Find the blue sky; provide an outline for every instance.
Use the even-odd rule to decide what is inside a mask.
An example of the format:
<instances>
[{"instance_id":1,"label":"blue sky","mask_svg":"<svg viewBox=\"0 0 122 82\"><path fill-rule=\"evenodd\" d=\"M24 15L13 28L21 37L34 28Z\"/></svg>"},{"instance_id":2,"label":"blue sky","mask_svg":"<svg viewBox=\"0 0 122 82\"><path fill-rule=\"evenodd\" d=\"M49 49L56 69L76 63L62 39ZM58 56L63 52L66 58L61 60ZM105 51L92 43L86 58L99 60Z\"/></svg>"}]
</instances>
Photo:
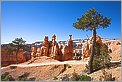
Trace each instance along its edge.
<instances>
[{"instance_id":1,"label":"blue sky","mask_svg":"<svg viewBox=\"0 0 122 82\"><path fill-rule=\"evenodd\" d=\"M78 39L87 38L86 35L88 35L89 37L93 34L92 33L91 31L83 31L75 29L72 25L73 23L77 21L77 18L81 17L88 9L92 8L96 8L96 10L105 16L112 18L111 24L108 28L104 29L101 28L97 30L97 34L103 38L120 38L121 32L121 5L120 1L117 2L113 1L109 2L105 1L106 2L95 1L89 2L91 1L82 2L84 1L74 2L51 2L46 2L42 1L38 2L2 2L2 19L1 38L1 43L8 43L18 37L21 37L28 42L25 43L31 43L37 41L42 41L45 35L46 36L47 35L51 41L52 34L56 34L57 38L56 40L58 41L61 40L66 40L69 38L69 34L71 34L73 35L73 39Z\"/></svg>"}]
</instances>

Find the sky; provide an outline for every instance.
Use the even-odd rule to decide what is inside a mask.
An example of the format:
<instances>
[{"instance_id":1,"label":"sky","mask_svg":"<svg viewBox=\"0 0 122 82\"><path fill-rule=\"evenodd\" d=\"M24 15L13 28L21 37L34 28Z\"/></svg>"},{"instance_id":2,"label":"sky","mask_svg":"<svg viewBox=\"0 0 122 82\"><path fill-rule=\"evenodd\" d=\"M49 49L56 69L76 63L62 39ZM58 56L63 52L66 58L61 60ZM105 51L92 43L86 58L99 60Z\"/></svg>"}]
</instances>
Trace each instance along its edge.
<instances>
[{"instance_id":1,"label":"sky","mask_svg":"<svg viewBox=\"0 0 122 82\"><path fill-rule=\"evenodd\" d=\"M96 10L102 14L102 15L112 19L111 24L108 28L102 29L103 28L97 29L97 33L100 37L105 38L120 38L121 36L121 2L119 1L95 1L80 1L66 2L68 1L62 2L58 2L54 1L50 2L39 1L35 2L15 2L11 1L13 2L2 2L2 14L1 36L1 43L4 44L12 42L15 38L19 38L22 37L25 41L26 39L26 43L32 43L38 41L43 41L44 37L44 36L48 36L50 41L52 36L54 33L57 37L56 38L57 41L62 40L68 40L69 38L69 34L72 34L72 38L75 39L83 39L88 37L86 36L87 34L89 38L92 34L92 31L84 31L76 29L73 27L73 23L75 23L79 17L80 17L87 12L86 11L92 8L96 8Z\"/></svg>"}]
</instances>

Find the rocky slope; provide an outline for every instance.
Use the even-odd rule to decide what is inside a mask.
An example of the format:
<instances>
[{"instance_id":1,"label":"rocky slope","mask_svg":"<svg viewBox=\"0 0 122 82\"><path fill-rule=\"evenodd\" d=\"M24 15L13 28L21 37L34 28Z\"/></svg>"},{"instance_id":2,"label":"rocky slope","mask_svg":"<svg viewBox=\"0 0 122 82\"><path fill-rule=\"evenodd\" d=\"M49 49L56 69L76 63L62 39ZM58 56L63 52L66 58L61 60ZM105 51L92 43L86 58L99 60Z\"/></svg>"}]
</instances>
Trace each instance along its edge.
<instances>
[{"instance_id":1,"label":"rocky slope","mask_svg":"<svg viewBox=\"0 0 122 82\"><path fill-rule=\"evenodd\" d=\"M33 79L37 81L44 80L53 80L55 76L57 79L58 77L58 81L59 80L66 75L71 76L74 71L80 75L87 74L83 71L85 70L85 65L73 65L67 64L69 65L48 65L44 66L30 67L19 67L15 68L9 67L9 66L1 70L1 72L2 74L6 72L9 72L10 76L11 74L14 79L19 79L17 78L25 73L28 73L29 74L28 79L33 78L35 78ZM112 74L112 75L115 79L116 81L120 81L121 79L121 67L118 67L114 68L107 69L107 72L113 73ZM100 76L103 76L102 71L103 70L98 70L100 71L97 71L89 75L90 77L91 75L92 80L95 81L99 81Z\"/></svg>"}]
</instances>

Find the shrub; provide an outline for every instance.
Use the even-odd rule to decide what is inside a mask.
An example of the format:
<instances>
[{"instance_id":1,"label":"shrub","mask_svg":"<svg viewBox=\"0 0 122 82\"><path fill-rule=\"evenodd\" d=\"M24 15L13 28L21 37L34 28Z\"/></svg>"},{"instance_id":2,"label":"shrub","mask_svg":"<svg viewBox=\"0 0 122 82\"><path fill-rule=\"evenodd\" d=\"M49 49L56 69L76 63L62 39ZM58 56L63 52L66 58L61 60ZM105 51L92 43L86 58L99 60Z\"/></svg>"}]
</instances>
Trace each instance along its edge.
<instances>
[{"instance_id":1,"label":"shrub","mask_svg":"<svg viewBox=\"0 0 122 82\"><path fill-rule=\"evenodd\" d=\"M104 44L100 45L100 44L96 42L95 47L95 52L93 60L93 70L95 70L99 69L103 67L106 68L104 67L109 67L111 59L110 55L108 54L112 51L108 50L108 46ZM86 68L89 69L89 65L86 65Z\"/></svg>"},{"instance_id":2,"label":"shrub","mask_svg":"<svg viewBox=\"0 0 122 82\"><path fill-rule=\"evenodd\" d=\"M74 73L73 71L71 79L73 81L78 81L80 79L80 75L78 75L75 71L74 69Z\"/></svg>"},{"instance_id":3,"label":"shrub","mask_svg":"<svg viewBox=\"0 0 122 82\"><path fill-rule=\"evenodd\" d=\"M15 80L11 75L10 76L8 72L5 72L5 73L1 75L1 81L15 81Z\"/></svg>"},{"instance_id":4,"label":"shrub","mask_svg":"<svg viewBox=\"0 0 122 82\"><path fill-rule=\"evenodd\" d=\"M5 72L5 73L1 75L1 78L5 78L8 74L9 76L9 72Z\"/></svg>"},{"instance_id":5,"label":"shrub","mask_svg":"<svg viewBox=\"0 0 122 82\"><path fill-rule=\"evenodd\" d=\"M109 54L110 52L108 50L108 46L104 44L103 44L100 49L100 65L105 68L105 67L109 67L110 64L111 66L111 61L110 63L111 59L111 56Z\"/></svg>"},{"instance_id":6,"label":"shrub","mask_svg":"<svg viewBox=\"0 0 122 82\"><path fill-rule=\"evenodd\" d=\"M107 73L109 72L105 71L105 69L102 69L102 71L103 75L101 76L100 76L99 80L102 81L115 81L115 78L112 77L112 73Z\"/></svg>"},{"instance_id":7,"label":"shrub","mask_svg":"<svg viewBox=\"0 0 122 82\"><path fill-rule=\"evenodd\" d=\"M80 78L80 81L91 81L91 77L86 75L82 75Z\"/></svg>"},{"instance_id":8,"label":"shrub","mask_svg":"<svg viewBox=\"0 0 122 82\"><path fill-rule=\"evenodd\" d=\"M74 72L72 74L71 81L91 81L91 77L86 75L81 75L81 76L76 73L74 69Z\"/></svg>"}]
</instances>

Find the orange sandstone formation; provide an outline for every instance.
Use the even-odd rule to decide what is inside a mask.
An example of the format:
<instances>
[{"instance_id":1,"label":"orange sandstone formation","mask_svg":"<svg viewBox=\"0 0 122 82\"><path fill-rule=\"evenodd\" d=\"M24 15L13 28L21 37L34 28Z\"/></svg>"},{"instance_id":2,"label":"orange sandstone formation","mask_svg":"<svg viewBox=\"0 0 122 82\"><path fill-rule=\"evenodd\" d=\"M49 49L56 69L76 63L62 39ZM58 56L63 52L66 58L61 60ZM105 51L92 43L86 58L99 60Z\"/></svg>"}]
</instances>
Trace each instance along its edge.
<instances>
[{"instance_id":1,"label":"orange sandstone formation","mask_svg":"<svg viewBox=\"0 0 122 82\"><path fill-rule=\"evenodd\" d=\"M49 48L50 44L48 40L48 36L45 36L44 41L43 45L42 43L41 52L41 56L48 56L49 54Z\"/></svg>"},{"instance_id":2,"label":"orange sandstone formation","mask_svg":"<svg viewBox=\"0 0 122 82\"><path fill-rule=\"evenodd\" d=\"M3 49L1 49L1 66L5 66L16 63L16 55L15 51L10 51L8 52L7 50ZM18 53L18 63L21 63L29 60L30 58L30 54L32 53L28 52L24 52L24 51L20 49Z\"/></svg>"},{"instance_id":3,"label":"orange sandstone formation","mask_svg":"<svg viewBox=\"0 0 122 82\"><path fill-rule=\"evenodd\" d=\"M55 33L52 37L52 41L50 43L48 40L48 36L45 36L44 41L44 42L41 47L36 50L36 49L33 45L32 50L32 54L31 52L32 57L43 56L47 56L57 60L69 60L73 58L73 46L72 35L69 35L70 37L68 41L68 45L64 46L60 45L56 42L56 37Z\"/></svg>"},{"instance_id":4,"label":"orange sandstone formation","mask_svg":"<svg viewBox=\"0 0 122 82\"><path fill-rule=\"evenodd\" d=\"M87 43L84 44L82 49L82 53L83 59L86 58L88 58L90 56L92 45L93 36L91 37L90 38ZM101 46L102 42L101 38L97 35L96 36L96 42L100 44Z\"/></svg>"},{"instance_id":5,"label":"orange sandstone formation","mask_svg":"<svg viewBox=\"0 0 122 82\"><path fill-rule=\"evenodd\" d=\"M32 51L31 55L32 57L36 57L36 47L35 49L34 45L32 45Z\"/></svg>"}]
</instances>

